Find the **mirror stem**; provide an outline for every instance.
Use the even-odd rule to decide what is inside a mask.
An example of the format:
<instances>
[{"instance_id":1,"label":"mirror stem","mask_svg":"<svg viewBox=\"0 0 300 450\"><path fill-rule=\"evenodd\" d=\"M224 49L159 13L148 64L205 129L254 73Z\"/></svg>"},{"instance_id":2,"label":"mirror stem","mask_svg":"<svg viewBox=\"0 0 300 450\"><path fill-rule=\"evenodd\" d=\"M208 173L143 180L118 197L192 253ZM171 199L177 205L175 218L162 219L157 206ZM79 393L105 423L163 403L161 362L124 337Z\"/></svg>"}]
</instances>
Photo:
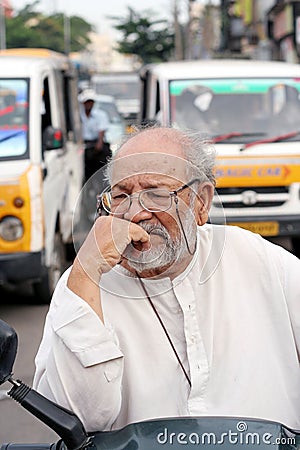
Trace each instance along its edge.
<instances>
[{"instance_id":1,"label":"mirror stem","mask_svg":"<svg viewBox=\"0 0 300 450\"><path fill-rule=\"evenodd\" d=\"M27 410L57 433L62 439L68 449L69 450L77 450L87 448L91 442L79 418L72 412L62 407L51 401L19 380L13 380L11 376L6 380L13 384L13 385L8 395L23 406Z\"/></svg>"}]
</instances>

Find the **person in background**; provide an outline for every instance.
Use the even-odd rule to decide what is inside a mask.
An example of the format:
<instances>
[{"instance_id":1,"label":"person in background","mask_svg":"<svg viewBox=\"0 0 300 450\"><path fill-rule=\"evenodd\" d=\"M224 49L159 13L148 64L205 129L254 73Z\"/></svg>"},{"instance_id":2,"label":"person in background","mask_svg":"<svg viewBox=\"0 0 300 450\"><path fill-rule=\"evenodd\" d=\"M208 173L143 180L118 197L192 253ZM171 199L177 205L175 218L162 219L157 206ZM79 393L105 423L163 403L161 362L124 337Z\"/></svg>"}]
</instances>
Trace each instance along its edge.
<instances>
[{"instance_id":1,"label":"person in background","mask_svg":"<svg viewBox=\"0 0 300 450\"><path fill-rule=\"evenodd\" d=\"M109 144L105 140L105 133L109 126L109 122L106 113L99 109L96 111L94 110L95 98L95 92L91 89L86 89L80 93L78 98L81 104L80 113L82 124L82 132L85 145L85 182L96 172L107 163L108 158L111 156L111 152Z\"/></svg>"}]
</instances>

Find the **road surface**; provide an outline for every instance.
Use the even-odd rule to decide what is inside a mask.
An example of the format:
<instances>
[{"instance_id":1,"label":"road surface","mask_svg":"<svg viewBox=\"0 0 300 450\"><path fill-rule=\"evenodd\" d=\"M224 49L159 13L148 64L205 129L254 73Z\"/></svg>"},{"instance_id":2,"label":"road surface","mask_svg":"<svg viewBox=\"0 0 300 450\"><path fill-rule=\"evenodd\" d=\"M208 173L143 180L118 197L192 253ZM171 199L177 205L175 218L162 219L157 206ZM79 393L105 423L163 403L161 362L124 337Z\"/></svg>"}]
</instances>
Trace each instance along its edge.
<instances>
[{"instance_id":1,"label":"road surface","mask_svg":"<svg viewBox=\"0 0 300 450\"><path fill-rule=\"evenodd\" d=\"M19 340L19 346L15 365L14 366L14 379L20 379L26 384L31 385L34 371L34 358L41 339L44 321L48 306L32 305L32 299L28 292L21 295L0 289L0 318L14 327L17 332ZM6 395L6 391L10 389L10 384L6 383L0 387L0 445L5 442L26 443L56 442L59 438L55 433L32 416L29 412L25 411L22 407Z\"/></svg>"}]
</instances>

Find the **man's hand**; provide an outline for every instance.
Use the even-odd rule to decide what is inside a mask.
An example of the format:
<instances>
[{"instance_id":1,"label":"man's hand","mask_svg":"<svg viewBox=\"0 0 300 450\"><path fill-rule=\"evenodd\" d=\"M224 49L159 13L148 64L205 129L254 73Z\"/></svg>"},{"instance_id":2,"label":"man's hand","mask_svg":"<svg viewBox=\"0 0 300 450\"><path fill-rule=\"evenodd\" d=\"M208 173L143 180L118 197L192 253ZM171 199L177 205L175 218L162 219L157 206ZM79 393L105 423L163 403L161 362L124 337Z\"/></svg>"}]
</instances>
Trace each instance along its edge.
<instances>
[{"instance_id":1,"label":"man's hand","mask_svg":"<svg viewBox=\"0 0 300 450\"><path fill-rule=\"evenodd\" d=\"M98 218L79 251L76 259L77 259L87 275L91 277L96 283L98 283L102 273L107 272L120 262L123 253L125 249L130 242L137 243L146 243L150 240L147 232L137 224L118 218L111 216L104 216Z\"/></svg>"},{"instance_id":2,"label":"man's hand","mask_svg":"<svg viewBox=\"0 0 300 450\"><path fill-rule=\"evenodd\" d=\"M101 141L98 140L95 145L94 148L96 152L101 152L101 151L103 148L103 143L102 139Z\"/></svg>"},{"instance_id":3,"label":"man's hand","mask_svg":"<svg viewBox=\"0 0 300 450\"><path fill-rule=\"evenodd\" d=\"M98 135L98 138L94 148L95 148L96 153L97 152L101 152L101 151L103 148L104 139L105 133L104 131L100 131Z\"/></svg>"},{"instance_id":4,"label":"man's hand","mask_svg":"<svg viewBox=\"0 0 300 450\"><path fill-rule=\"evenodd\" d=\"M74 261L72 269L70 273L67 286L75 293L89 303L102 319L102 314L100 298L99 282L102 274L110 270L121 261L123 252L132 241L135 245L144 244L145 248L150 247L149 235L143 228L136 224L122 219L111 216L104 216L98 218L92 228L80 249Z\"/></svg>"}]
</instances>

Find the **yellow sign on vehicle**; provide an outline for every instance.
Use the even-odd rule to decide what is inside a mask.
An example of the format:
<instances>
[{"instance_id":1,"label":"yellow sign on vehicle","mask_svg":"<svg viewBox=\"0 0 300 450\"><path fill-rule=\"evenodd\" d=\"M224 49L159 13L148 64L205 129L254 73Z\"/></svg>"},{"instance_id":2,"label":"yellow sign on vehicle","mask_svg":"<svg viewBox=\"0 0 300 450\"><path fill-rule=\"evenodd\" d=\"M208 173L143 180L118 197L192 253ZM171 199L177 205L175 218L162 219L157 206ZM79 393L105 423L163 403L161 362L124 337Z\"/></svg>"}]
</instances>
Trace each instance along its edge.
<instances>
[{"instance_id":1,"label":"yellow sign on vehicle","mask_svg":"<svg viewBox=\"0 0 300 450\"><path fill-rule=\"evenodd\" d=\"M126 134L129 134L134 132L134 126L132 125L127 125L126 128Z\"/></svg>"},{"instance_id":2,"label":"yellow sign on vehicle","mask_svg":"<svg viewBox=\"0 0 300 450\"><path fill-rule=\"evenodd\" d=\"M238 226L245 229L255 233L257 233L263 236L277 236L279 233L279 223L275 221L271 221L267 222L250 222L246 223L242 222L231 222L227 224L231 225Z\"/></svg>"},{"instance_id":3,"label":"yellow sign on vehicle","mask_svg":"<svg viewBox=\"0 0 300 450\"><path fill-rule=\"evenodd\" d=\"M300 164L293 161L282 163L275 163L271 161L267 164L254 164L249 161L245 164L237 164L236 161L228 161L225 159L222 163L218 163L215 169L215 174L218 187L230 187L237 186L241 187L246 186L274 186L272 185L282 186L289 185L294 182L299 182L300 178Z\"/></svg>"}]
</instances>

